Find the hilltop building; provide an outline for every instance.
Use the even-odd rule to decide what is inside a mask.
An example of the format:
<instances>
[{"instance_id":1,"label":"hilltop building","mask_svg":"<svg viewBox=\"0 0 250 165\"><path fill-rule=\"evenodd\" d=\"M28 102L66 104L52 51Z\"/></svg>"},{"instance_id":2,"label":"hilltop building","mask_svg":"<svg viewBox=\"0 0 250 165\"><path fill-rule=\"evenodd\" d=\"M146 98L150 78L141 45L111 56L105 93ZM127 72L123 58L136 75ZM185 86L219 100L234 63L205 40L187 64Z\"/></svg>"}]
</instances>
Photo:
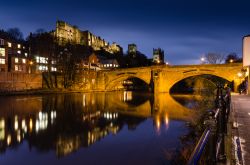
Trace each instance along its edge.
<instances>
[{"instance_id":1,"label":"hilltop building","mask_svg":"<svg viewBox=\"0 0 250 165\"><path fill-rule=\"evenodd\" d=\"M137 48L136 44L128 44L128 53L130 56L131 54L133 58L134 57L136 56Z\"/></svg>"},{"instance_id":2,"label":"hilltop building","mask_svg":"<svg viewBox=\"0 0 250 165\"><path fill-rule=\"evenodd\" d=\"M156 48L158 49L153 49L153 63L156 64L163 64L164 62L164 51L160 48Z\"/></svg>"},{"instance_id":3,"label":"hilltop building","mask_svg":"<svg viewBox=\"0 0 250 165\"><path fill-rule=\"evenodd\" d=\"M63 21L57 21L56 25L56 29L54 33L58 40L59 45L64 45L68 43L77 44L92 47L95 51L103 49L110 53L118 53L123 51L122 48L122 47L115 43L111 44L111 45L106 41L100 37L95 35L89 31L81 31L78 27L74 26L71 25Z\"/></svg>"}]
</instances>

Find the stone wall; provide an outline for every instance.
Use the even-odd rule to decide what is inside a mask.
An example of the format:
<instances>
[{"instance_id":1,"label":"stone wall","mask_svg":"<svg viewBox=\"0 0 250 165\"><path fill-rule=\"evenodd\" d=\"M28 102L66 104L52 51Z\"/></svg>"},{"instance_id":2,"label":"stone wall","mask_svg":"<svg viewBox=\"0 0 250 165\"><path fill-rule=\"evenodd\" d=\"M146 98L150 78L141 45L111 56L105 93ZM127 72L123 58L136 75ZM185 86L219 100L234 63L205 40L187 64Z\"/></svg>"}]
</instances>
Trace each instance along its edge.
<instances>
[{"instance_id":1,"label":"stone wall","mask_svg":"<svg viewBox=\"0 0 250 165\"><path fill-rule=\"evenodd\" d=\"M0 92L11 91L20 91L32 89L37 89L42 88L42 75L40 74L33 74L19 73L1 72L0 73Z\"/></svg>"}]
</instances>

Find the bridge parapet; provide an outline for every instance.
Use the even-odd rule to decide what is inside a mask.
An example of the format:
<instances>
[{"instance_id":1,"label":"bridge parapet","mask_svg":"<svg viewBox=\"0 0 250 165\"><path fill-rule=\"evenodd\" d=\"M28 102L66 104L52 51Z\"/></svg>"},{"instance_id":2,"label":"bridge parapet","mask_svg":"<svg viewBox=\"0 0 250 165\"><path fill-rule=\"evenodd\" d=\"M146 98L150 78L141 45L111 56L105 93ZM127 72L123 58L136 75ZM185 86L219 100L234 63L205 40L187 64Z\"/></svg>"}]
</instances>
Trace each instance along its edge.
<instances>
[{"instance_id":1,"label":"bridge parapet","mask_svg":"<svg viewBox=\"0 0 250 165\"><path fill-rule=\"evenodd\" d=\"M101 81L98 86L101 89L105 91L115 90L119 90L119 85L122 85L121 82L129 78L138 78L142 80L149 85L152 81L155 89L155 93L162 92L169 92L172 86L178 82L186 78L194 76L203 75L213 75L224 79L230 81L234 81L236 87L240 83L240 79L236 74L241 71L242 67L241 63L237 64L214 64L192 65L182 65L170 66L164 65L145 67L133 68L119 69L108 71L103 71L98 75L102 76L98 79Z\"/></svg>"}]
</instances>

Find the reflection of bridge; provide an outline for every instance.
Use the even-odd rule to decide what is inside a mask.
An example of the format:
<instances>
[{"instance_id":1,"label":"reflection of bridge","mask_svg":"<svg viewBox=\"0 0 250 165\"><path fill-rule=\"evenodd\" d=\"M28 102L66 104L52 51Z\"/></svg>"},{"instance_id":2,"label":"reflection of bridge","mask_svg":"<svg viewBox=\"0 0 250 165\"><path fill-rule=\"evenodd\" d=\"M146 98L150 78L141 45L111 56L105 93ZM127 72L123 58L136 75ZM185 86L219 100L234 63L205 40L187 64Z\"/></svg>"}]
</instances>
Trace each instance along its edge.
<instances>
[{"instance_id":1,"label":"reflection of bridge","mask_svg":"<svg viewBox=\"0 0 250 165\"><path fill-rule=\"evenodd\" d=\"M119 70L105 71L99 72L96 83L96 90L107 91L118 90L121 85L123 81L129 78L138 78L142 80L149 85L154 85L154 92L169 92L172 86L178 82L184 79L192 76L203 75L207 74L208 75L212 75L220 77L229 81L235 81L235 87L237 87L240 81L238 77L237 78L237 73L241 71L242 67L242 64L215 64L207 65L200 65L166 66L156 66L137 68L117 69Z\"/></svg>"},{"instance_id":2,"label":"reflection of bridge","mask_svg":"<svg viewBox=\"0 0 250 165\"><path fill-rule=\"evenodd\" d=\"M180 120L191 121L194 117L195 113L196 112L183 106L175 100L167 93L162 93L155 96L154 97L154 101L153 105L151 105L149 100L148 100L141 104L137 106L132 106L127 104L127 103L120 100L116 98L109 98L109 101L107 107L106 105L106 110L111 111L117 112L121 114L124 114L132 116L145 117L145 118L158 115L159 116L163 116L167 115L169 119L173 119Z\"/></svg>"}]
</instances>

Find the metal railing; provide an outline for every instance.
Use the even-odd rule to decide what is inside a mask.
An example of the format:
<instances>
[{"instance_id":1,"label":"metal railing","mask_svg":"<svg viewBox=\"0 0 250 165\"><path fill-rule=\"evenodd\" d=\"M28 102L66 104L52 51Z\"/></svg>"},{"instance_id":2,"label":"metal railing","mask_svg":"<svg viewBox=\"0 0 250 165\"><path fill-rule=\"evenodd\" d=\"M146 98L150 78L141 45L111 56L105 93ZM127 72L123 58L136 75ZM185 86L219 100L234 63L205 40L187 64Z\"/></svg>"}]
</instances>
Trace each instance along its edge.
<instances>
[{"instance_id":1,"label":"metal railing","mask_svg":"<svg viewBox=\"0 0 250 165\"><path fill-rule=\"evenodd\" d=\"M204 123L206 128L199 140L193 152L190 157L189 162L188 160L188 165L196 165L200 164L205 165L213 165L217 164L217 162L225 161L226 159L225 148L225 136L227 133L227 122L229 117L230 111L231 97L229 88L225 90L221 87L223 86L218 86L217 89L217 93L215 101L215 108L213 111L209 111L208 116Z\"/></svg>"}]
</instances>

